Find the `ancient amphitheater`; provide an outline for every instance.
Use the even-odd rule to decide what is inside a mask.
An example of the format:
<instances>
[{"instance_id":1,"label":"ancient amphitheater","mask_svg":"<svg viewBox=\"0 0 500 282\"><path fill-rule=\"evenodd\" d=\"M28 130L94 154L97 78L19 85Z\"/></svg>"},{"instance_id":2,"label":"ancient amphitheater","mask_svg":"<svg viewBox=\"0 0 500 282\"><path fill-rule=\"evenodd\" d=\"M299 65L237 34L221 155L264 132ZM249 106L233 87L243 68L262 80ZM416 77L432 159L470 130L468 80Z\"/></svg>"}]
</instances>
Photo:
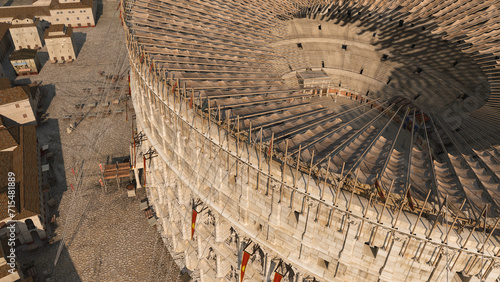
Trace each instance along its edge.
<instances>
[{"instance_id":1,"label":"ancient amphitheater","mask_svg":"<svg viewBox=\"0 0 500 282\"><path fill-rule=\"evenodd\" d=\"M157 228L182 271L197 281L494 281L500 276L499 210L500 200L500 43L500 2L496 0L358 0L354 1L274 0L122 0L120 10L129 49L132 99L137 114L132 163L143 174L149 202L158 220Z\"/></svg>"}]
</instances>

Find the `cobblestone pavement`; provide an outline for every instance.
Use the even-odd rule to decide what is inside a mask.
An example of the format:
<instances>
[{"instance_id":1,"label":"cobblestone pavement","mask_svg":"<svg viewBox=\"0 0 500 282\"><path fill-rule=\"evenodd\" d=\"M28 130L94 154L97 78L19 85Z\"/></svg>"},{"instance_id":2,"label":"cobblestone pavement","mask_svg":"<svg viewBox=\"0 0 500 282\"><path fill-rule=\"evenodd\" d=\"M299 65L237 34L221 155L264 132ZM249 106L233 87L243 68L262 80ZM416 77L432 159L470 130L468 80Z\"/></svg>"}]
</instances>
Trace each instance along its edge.
<instances>
[{"instance_id":1,"label":"cobblestone pavement","mask_svg":"<svg viewBox=\"0 0 500 282\"><path fill-rule=\"evenodd\" d=\"M137 198L128 198L125 189L113 182L106 193L99 185L100 172L98 164L114 163L128 157L131 138L131 112L126 110L132 106L125 100L128 93L127 75L128 64L123 31L119 20L118 1L105 1L98 5L99 20L95 28L74 29L79 53L75 62L58 65L47 63L48 56L45 48L39 53L43 66L39 75L18 77L14 83L24 84L30 81L42 81L41 90L45 96L44 106L49 119L38 127L37 132L40 146L48 143L55 156L51 166L51 195L58 204L50 212L57 215L57 223L53 225L54 237L51 242L27 254L21 261L34 260L39 276L45 271L51 274L54 281L177 281L179 270L166 250L156 228L148 225L144 212L139 209L139 201L146 197L144 189L139 189ZM64 243L57 265L53 267L59 245L64 236ZM4 60L3 65L7 74L13 78L13 69ZM77 127L70 134L66 129L75 122ZM117 76L116 81L111 80L111 76ZM73 176L72 167L77 174Z\"/></svg>"}]
</instances>

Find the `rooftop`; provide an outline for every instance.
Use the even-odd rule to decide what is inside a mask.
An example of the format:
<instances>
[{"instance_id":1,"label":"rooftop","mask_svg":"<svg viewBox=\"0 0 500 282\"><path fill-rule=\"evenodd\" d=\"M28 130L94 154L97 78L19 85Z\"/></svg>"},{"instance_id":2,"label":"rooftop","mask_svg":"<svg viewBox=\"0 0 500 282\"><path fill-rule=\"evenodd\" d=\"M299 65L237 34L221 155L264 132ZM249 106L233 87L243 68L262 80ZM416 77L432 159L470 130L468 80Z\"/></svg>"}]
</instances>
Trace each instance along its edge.
<instances>
[{"instance_id":1,"label":"rooftop","mask_svg":"<svg viewBox=\"0 0 500 282\"><path fill-rule=\"evenodd\" d=\"M7 218L7 213L6 204L8 200L7 196L8 172L14 172L16 176L16 186L19 187L19 197L20 205L18 209L18 213L15 219L20 219L32 216L38 214L40 211L39 203L40 205L38 174L38 153L36 134L36 125L24 125L7 128L2 126L0 129L0 148L7 148L15 146L13 150L5 151L7 150L0 151L0 208L0 219Z\"/></svg>"},{"instance_id":2,"label":"rooftop","mask_svg":"<svg viewBox=\"0 0 500 282\"><path fill-rule=\"evenodd\" d=\"M10 56L10 60L18 60L33 59L35 58L37 54L37 50L31 49L23 49L19 50L14 50Z\"/></svg>"},{"instance_id":3,"label":"rooftop","mask_svg":"<svg viewBox=\"0 0 500 282\"><path fill-rule=\"evenodd\" d=\"M21 86L17 86L12 88L0 90L0 105L2 105L12 103L18 101L24 100L29 98L25 89ZM29 87L28 90L29 92Z\"/></svg>"},{"instance_id":4,"label":"rooftop","mask_svg":"<svg viewBox=\"0 0 500 282\"><path fill-rule=\"evenodd\" d=\"M23 6L27 6L31 5L36 1L30 0L0 0L0 6L5 7L12 7Z\"/></svg>"},{"instance_id":5,"label":"rooftop","mask_svg":"<svg viewBox=\"0 0 500 282\"><path fill-rule=\"evenodd\" d=\"M4 5L0 7L0 18L6 18L10 17L17 18L38 17L43 16L51 16L50 10L59 9L68 9L89 8L93 6L94 0L83 0L80 2L65 3L61 3L57 0L41 0L34 2L31 4L24 4L31 0L14 0L16 5L17 6L9 5Z\"/></svg>"},{"instance_id":6,"label":"rooftop","mask_svg":"<svg viewBox=\"0 0 500 282\"><path fill-rule=\"evenodd\" d=\"M51 25L47 30L46 28L44 35L44 39L59 38L67 37L71 37L73 33L73 31L72 27L68 27L63 24L54 24L56 25Z\"/></svg>"}]
</instances>

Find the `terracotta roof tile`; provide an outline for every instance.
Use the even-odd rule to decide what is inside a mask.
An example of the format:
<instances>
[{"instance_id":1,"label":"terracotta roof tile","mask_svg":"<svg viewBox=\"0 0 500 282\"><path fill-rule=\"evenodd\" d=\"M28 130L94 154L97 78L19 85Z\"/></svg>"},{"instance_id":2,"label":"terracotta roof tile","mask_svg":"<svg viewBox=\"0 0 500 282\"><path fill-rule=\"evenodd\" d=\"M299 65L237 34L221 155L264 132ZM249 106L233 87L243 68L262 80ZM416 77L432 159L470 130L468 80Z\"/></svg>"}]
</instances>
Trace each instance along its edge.
<instances>
[{"instance_id":1,"label":"terracotta roof tile","mask_svg":"<svg viewBox=\"0 0 500 282\"><path fill-rule=\"evenodd\" d=\"M18 101L24 100L29 98L25 90L20 86L15 87L1 90L0 91L0 105L2 105L12 103Z\"/></svg>"},{"instance_id":2,"label":"terracotta roof tile","mask_svg":"<svg viewBox=\"0 0 500 282\"><path fill-rule=\"evenodd\" d=\"M38 50L30 49L20 49L22 50L17 50L13 51L9 58L11 60L15 60L32 59L36 57L37 51Z\"/></svg>"}]
</instances>

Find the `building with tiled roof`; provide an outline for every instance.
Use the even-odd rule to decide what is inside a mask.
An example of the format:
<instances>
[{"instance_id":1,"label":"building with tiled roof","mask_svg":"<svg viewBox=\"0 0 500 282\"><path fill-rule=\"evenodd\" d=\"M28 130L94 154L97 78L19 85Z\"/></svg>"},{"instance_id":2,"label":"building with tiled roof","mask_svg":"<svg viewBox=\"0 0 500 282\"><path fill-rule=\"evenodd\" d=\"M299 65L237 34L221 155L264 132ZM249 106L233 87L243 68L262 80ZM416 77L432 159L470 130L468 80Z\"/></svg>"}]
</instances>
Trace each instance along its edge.
<instances>
[{"instance_id":1,"label":"building with tiled roof","mask_svg":"<svg viewBox=\"0 0 500 282\"><path fill-rule=\"evenodd\" d=\"M44 39L46 43L48 54L49 52L49 59L51 63L61 62L61 63L74 61L76 57L76 45L75 41L73 37L73 31L72 27L68 27L64 25L60 24L52 24L49 28L45 30Z\"/></svg>"},{"instance_id":2,"label":"building with tiled roof","mask_svg":"<svg viewBox=\"0 0 500 282\"><path fill-rule=\"evenodd\" d=\"M6 118L0 115L0 226L0 240L7 232L2 226L12 220L17 222L16 234L20 244L31 243L34 241L32 231L38 233L38 237L45 240L47 237L44 219L46 217L43 199L41 189L41 184L42 180L41 175L40 156L37 142L36 131L36 124L6 126ZM15 188L14 198L15 204L15 213L12 218L8 209L9 195L13 194L9 192L10 182L15 182ZM14 176L8 176L12 172Z\"/></svg>"},{"instance_id":3,"label":"building with tiled roof","mask_svg":"<svg viewBox=\"0 0 500 282\"><path fill-rule=\"evenodd\" d=\"M34 17L26 17L24 18L17 18L13 19L10 29L10 33L14 44L16 49L21 49L25 48L30 49L40 49L42 46L41 33L42 35L42 25L39 19Z\"/></svg>"},{"instance_id":4,"label":"building with tiled roof","mask_svg":"<svg viewBox=\"0 0 500 282\"><path fill-rule=\"evenodd\" d=\"M1 22L0 25L0 60L1 58L2 60L9 50L12 44L12 41L11 36L9 30L10 24ZM3 77L3 75L0 76ZM2 72L3 74L3 69Z\"/></svg>"},{"instance_id":5,"label":"building with tiled roof","mask_svg":"<svg viewBox=\"0 0 500 282\"><path fill-rule=\"evenodd\" d=\"M0 6L0 22L12 23L13 19L20 18L38 18L42 21L46 21L55 24L63 24L74 27L86 27L95 26L97 6L97 1L91 0L72 1L56 0L38 0L29 5L16 4L16 1L10 6Z\"/></svg>"},{"instance_id":6,"label":"building with tiled roof","mask_svg":"<svg viewBox=\"0 0 500 282\"><path fill-rule=\"evenodd\" d=\"M16 50L10 55L9 59L17 75L27 75L38 74L41 67L41 65L38 57L37 50L33 49L19 49L21 50Z\"/></svg>"},{"instance_id":7,"label":"building with tiled roof","mask_svg":"<svg viewBox=\"0 0 500 282\"><path fill-rule=\"evenodd\" d=\"M30 90L30 86L18 86L14 87L0 90L0 115L19 124L32 124L36 123L36 118L35 114L39 99L37 92L33 95Z\"/></svg>"}]
</instances>

